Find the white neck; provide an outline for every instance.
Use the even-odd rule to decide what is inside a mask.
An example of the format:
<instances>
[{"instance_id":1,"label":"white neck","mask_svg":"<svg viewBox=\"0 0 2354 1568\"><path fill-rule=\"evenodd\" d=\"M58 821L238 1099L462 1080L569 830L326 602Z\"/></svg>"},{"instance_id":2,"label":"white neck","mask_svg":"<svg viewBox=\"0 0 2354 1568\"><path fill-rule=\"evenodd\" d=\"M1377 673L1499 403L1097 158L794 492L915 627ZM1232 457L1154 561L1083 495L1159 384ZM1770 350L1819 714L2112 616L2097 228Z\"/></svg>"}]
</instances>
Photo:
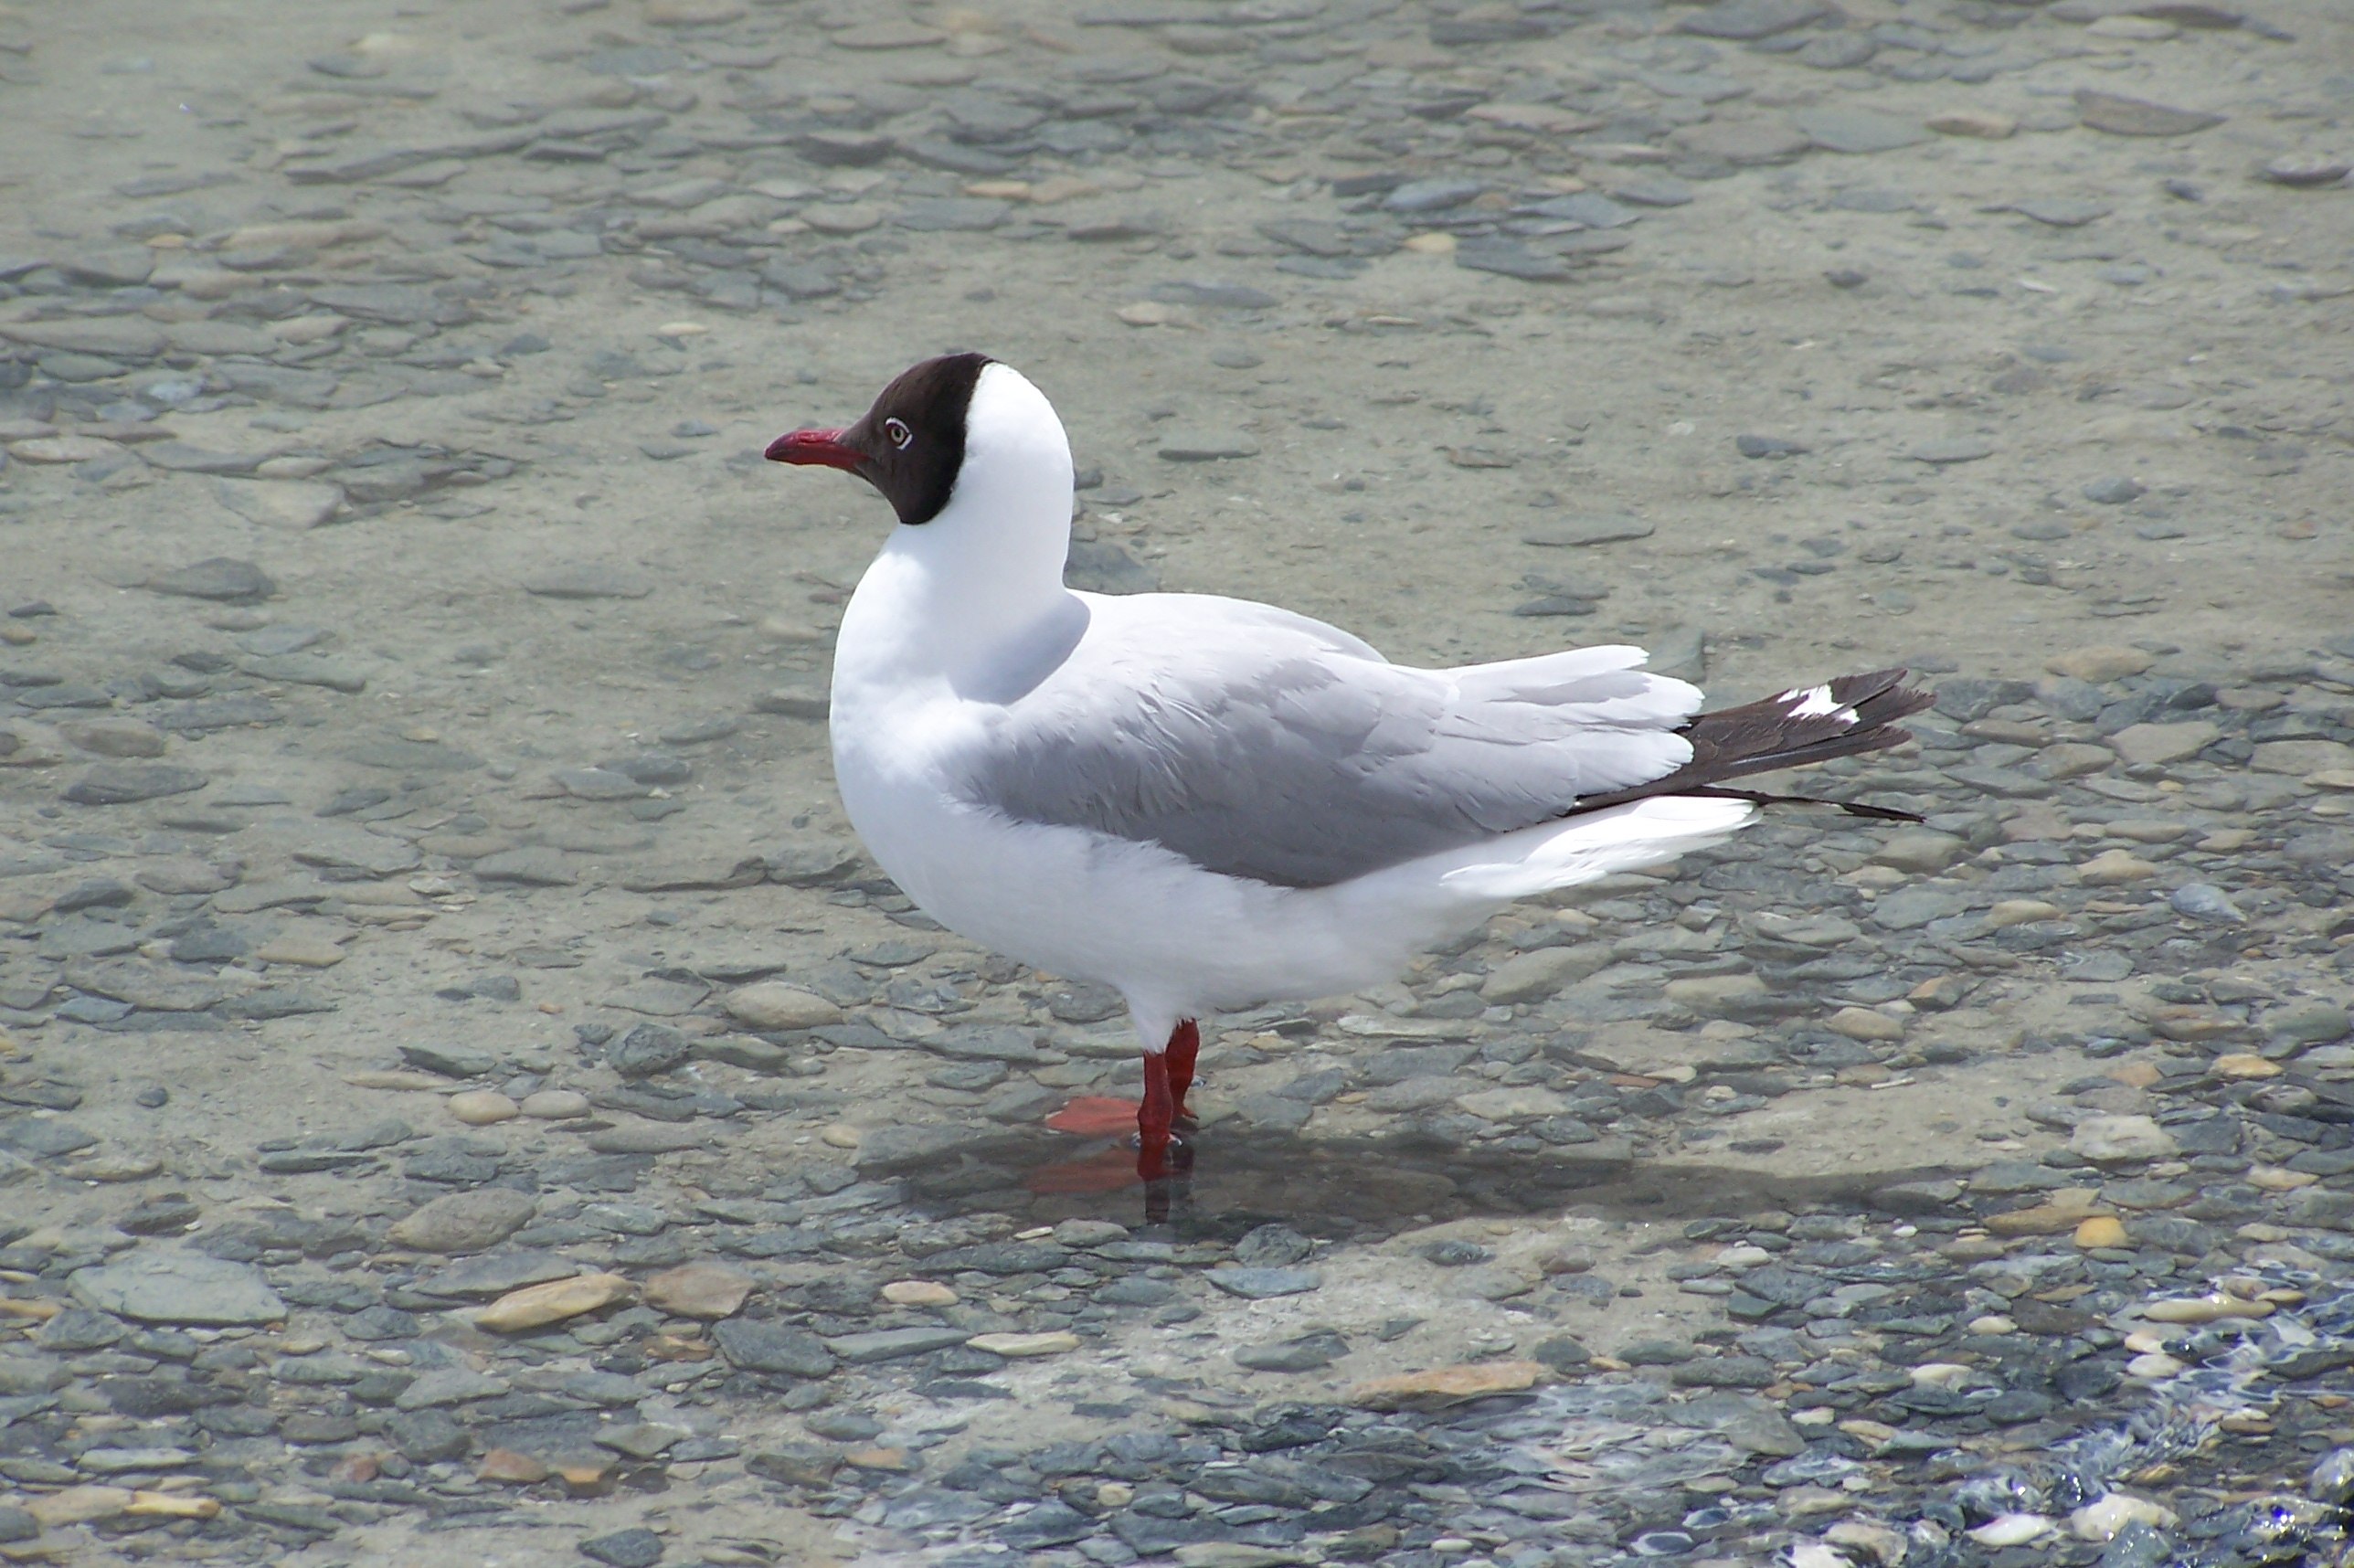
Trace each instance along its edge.
<instances>
[{"instance_id":1,"label":"white neck","mask_svg":"<svg viewBox=\"0 0 2354 1568\"><path fill-rule=\"evenodd\" d=\"M977 381L968 413L965 455L949 503L929 523L897 526L864 577L845 613L837 651L837 675L937 673L959 687L1030 645L1065 641L1065 622L1084 624L1085 611L1063 587L1073 494L1073 468L1066 432L1044 396L1010 366L991 363Z\"/></svg>"}]
</instances>

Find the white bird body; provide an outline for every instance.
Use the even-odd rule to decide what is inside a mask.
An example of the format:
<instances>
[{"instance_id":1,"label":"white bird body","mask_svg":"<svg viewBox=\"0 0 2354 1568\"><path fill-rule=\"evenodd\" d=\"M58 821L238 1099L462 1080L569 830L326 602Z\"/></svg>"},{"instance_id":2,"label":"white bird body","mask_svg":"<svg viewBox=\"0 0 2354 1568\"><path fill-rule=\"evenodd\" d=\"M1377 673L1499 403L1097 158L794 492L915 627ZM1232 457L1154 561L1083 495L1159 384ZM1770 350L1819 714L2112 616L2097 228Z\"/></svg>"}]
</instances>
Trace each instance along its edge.
<instances>
[{"instance_id":1,"label":"white bird body","mask_svg":"<svg viewBox=\"0 0 2354 1568\"><path fill-rule=\"evenodd\" d=\"M1073 699L1111 707L1196 690L1231 672L1240 651L1260 663L1304 662L1378 691L1405 682L1444 706L1631 671L1643 656L1636 649L1593 649L1452 671L1404 671L1348 633L1277 609L1209 595L1088 595L1063 587L1072 493L1069 450L1050 404L1011 366L988 365L973 391L963 463L949 504L926 523L900 525L861 581L844 613L835 653L830 722L837 780L849 818L878 863L923 911L967 938L1054 974L1111 985L1126 999L1146 1050L1158 1052L1179 1021L1206 1012L1344 992L1391 978L1418 949L1470 927L1506 901L1665 860L1734 832L1755 810L1745 800L1666 796L1501 832L1319 885L1290 885L1209 869L1161 842L1061 823L1017 820L961 788L974 758L1031 707ZM1654 779L1691 760L1691 747L1671 727L1698 710L1698 690L1661 676L1614 681L1585 742L1634 755L1606 779L1613 787Z\"/></svg>"}]
</instances>

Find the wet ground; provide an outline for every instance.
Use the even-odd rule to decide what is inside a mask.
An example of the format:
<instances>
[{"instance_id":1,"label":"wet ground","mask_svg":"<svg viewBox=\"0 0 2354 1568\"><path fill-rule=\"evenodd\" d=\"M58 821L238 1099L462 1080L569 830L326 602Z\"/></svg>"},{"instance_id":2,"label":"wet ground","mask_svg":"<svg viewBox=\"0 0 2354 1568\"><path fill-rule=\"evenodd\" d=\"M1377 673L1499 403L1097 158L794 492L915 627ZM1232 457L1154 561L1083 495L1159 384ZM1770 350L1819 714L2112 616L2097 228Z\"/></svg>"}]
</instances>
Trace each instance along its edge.
<instances>
[{"instance_id":1,"label":"wet ground","mask_svg":"<svg viewBox=\"0 0 2354 1568\"><path fill-rule=\"evenodd\" d=\"M1653 1559L1819 1567L2335 1562L2354 1484L2354 553L2347 518L2354 29L2326 3L1722 0L1720 5L1148 0L909 9L685 0L323 7L250 3L0 9L0 1559L58 1562L1573 1565ZM1136 1061L1113 998L980 953L927 922L858 852L830 791L822 717L831 628L885 521L864 491L758 461L778 430L854 415L890 372L949 345L1012 360L1057 401L1086 471L1074 580L1274 599L1430 662L1637 640L1725 702L1845 670L1908 662L1939 687L1917 748L1824 771L1817 787L1925 815L1914 829L1791 811L1682 864L1516 909L1379 992L1221 1022L1205 1049L1193 1170L1153 1218L1118 1148L1043 1127L1067 1097L1134 1092Z\"/></svg>"}]
</instances>

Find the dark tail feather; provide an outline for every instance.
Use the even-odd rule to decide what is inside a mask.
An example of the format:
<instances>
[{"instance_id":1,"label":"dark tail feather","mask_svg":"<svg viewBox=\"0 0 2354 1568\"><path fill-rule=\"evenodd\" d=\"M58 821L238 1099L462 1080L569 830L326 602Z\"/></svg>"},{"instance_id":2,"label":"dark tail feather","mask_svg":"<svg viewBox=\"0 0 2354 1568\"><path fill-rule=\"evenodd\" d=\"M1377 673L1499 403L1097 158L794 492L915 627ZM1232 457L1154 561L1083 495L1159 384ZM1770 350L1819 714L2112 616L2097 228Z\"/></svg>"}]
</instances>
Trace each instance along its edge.
<instances>
[{"instance_id":1,"label":"dark tail feather","mask_svg":"<svg viewBox=\"0 0 2354 1568\"><path fill-rule=\"evenodd\" d=\"M1913 737L1894 722L1930 705L1932 693L1903 684L1906 670L1893 669L1844 676L1817 687L1795 689L1752 704L1698 715L1681 729L1694 747L1692 760L1676 771L1639 786L1580 799L1566 815L1580 814L1656 796L1690 795L1745 799L1756 803L1818 803L1837 805L1854 815L1900 821L1919 821L1914 814L1881 808L1726 789L1727 780L1898 747Z\"/></svg>"},{"instance_id":2,"label":"dark tail feather","mask_svg":"<svg viewBox=\"0 0 2354 1568\"><path fill-rule=\"evenodd\" d=\"M1682 792L1689 797L1742 800L1759 806L1783 804L1832 806L1850 815L1873 820L1919 824L1925 820L1921 814L1894 808L1809 796L1773 793L1721 787L1705 787Z\"/></svg>"}]
</instances>

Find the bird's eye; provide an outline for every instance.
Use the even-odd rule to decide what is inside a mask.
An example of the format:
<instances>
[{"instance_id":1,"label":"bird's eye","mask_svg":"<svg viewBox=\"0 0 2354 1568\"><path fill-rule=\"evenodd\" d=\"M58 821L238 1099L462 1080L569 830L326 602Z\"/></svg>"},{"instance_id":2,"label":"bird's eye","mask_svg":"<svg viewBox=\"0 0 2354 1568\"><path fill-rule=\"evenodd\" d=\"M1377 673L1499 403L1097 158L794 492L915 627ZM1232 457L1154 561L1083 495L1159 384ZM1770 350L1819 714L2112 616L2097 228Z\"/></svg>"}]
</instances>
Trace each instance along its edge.
<instances>
[{"instance_id":1,"label":"bird's eye","mask_svg":"<svg viewBox=\"0 0 2354 1568\"><path fill-rule=\"evenodd\" d=\"M905 451L914 440L912 430L904 421L896 418L889 418L884 423L884 432L896 449Z\"/></svg>"}]
</instances>

